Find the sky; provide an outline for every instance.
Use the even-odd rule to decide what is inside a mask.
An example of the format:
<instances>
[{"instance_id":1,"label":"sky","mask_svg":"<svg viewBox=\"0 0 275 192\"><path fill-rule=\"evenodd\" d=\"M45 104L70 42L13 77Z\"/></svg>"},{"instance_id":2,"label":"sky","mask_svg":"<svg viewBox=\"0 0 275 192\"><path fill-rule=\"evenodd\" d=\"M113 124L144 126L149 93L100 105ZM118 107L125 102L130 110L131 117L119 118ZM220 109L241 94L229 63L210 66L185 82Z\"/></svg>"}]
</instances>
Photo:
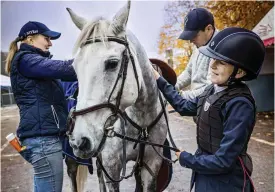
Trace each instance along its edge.
<instances>
[{"instance_id":1,"label":"sky","mask_svg":"<svg viewBox=\"0 0 275 192\"><path fill-rule=\"evenodd\" d=\"M91 20L96 17L101 16L111 20L118 10L126 4L126 1L47 1L1 1L1 51L8 51L9 45L17 36L22 26L29 21L37 21L46 24L49 29L63 33L58 40L52 41L53 45L50 49L54 59L68 59L72 57L72 49L80 31L73 23L66 9L67 7L72 9L77 14L89 20ZM158 42L160 29L164 23L164 7L167 2L165 1L131 1L131 8L127 26L136 36L144 47L149 57L157 56Z\"/></svg>"}]
</instances>

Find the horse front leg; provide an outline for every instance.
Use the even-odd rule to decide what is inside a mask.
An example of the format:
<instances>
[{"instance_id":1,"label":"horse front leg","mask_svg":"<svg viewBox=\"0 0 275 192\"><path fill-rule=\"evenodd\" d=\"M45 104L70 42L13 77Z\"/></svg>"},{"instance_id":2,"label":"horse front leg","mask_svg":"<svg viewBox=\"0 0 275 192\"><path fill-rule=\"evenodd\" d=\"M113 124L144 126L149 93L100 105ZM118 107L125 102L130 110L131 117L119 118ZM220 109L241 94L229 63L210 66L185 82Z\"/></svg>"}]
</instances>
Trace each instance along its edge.
<instances>
[{"instance_id":1,"label":"horse front leg","mask_svg":"<svg viewBox=\"0 0 275 192\"><path fill-rule=\"evenodd\" d=\"M78 167L78 163L73 159L67 156L66 155L65 160L67 167L67 173L70 179L70 181L72 192L77 192L77 179L76 181Z\"/></svg>"},{"instance_id":2,"label":"horse front leg","mask_svg":"<svg viewBox=\"0 0 275 192\"><path fill-rule=\"evenodd\" d=\"M117 180L119 180L120 176L120 174L122 167L121 161L117 159L117 160L112 159L108 159L103 162L103 165L106 171L112 179ZM105 174L105 179L107 188L109 192L119 192L119 182L112 182Z\"/></svg>"},{"instance_id":3,"label":"horse front leg","mask_svg":"<svg viewBox=\"0 0 275 192\"><path fill-rule=\"evenodd\" d=\"M162 159L158 157L153 157L156 159L153 159L144 163L145 165L142 167L141 172L141 178L142 192L156 192L157 190L157 176L162 164Z\"/></svg>"},{"instance_id":4,"label":"horse front leg","mask_svg":"<svg viewBox=\"0 0 275 192\"><path fill-rule=\"evenodd\" d=\"M98 161L96 161L97 170L97 174L99 183L100 192L105 192L107 191L104 179L104 174L102 170L100 164L99 166Z\"/></svg>"}]
</instances>

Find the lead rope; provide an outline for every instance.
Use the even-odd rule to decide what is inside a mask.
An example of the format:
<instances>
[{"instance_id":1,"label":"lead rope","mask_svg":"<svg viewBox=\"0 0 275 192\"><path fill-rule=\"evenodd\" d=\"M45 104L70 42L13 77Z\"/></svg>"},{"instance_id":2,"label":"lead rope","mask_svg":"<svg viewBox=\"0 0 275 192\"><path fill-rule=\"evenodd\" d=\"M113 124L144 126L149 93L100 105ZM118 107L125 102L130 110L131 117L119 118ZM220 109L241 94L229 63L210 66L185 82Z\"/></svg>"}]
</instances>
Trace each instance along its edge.
<instances>
[{"instance_id":1,"label":"lead rope","mask_svg":"<svg viewBox=\"0 0 275 192\"><path fill-rule=\"evenodd\" d=\"M176 145L172 137L170 130L170 126L169 126L167 114L165 108L164 102L161 96L160 91L159 92L159 96L161 104L164 110L164 114L168 129L168 133L169 137L171 143L174 148L178 149L178 151L180 151Z\"/></svg>"},{"instance_id":2,"label":"lead rope","mask_svg":"<svg viewBox=\"0 0 275 192\"><path fill-rule=\"evenodd\" d=\"M169 139L174 148L178 149L178 151L180 151L177 147L174 142L171 134L169 125L168 120L167 113L166 115L165 105L161 95L159 91L159 98L162 108L165 118L168 130ZM177 162L178 160L179 159L171 160L165 157L156 150L154 146L152 146L155 152L164 160L169 164L171 165L172 164Z\"/></svg>"},{"instance_id":3,"label":"lead rope","mask_svg":"<svg viewBox=\"0 0 275 192\"><path fill-rule=\"evenodd\" d=\"M256 190L253 182L251 178L246 170L246 168L245 168L243 160L238 156L238 158L242 167L244 175L244 179L243 192L245 192L246 178L247 175L253 187L253 191L256 192Z\"/></svg>"}]
</instances>

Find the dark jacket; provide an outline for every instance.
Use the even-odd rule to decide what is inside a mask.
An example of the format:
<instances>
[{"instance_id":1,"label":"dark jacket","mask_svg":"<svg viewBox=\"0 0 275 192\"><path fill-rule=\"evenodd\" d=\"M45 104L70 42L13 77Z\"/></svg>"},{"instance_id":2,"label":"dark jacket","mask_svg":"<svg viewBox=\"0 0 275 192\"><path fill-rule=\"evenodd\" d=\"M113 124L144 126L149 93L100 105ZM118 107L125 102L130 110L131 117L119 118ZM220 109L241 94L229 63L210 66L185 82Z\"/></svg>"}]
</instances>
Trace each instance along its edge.
<instances>
[{"instance_id":1,"label":"dark jacket","mask_svg":"<svg viewBox=\"0 0 275 192\"><path fill-rule=\"evenodd\" d=\"M71 109L76 106L77 102L78 80L74 82L62 82L62 86L65 93L65 95L67 103L67 110L69 113ZM82 159L74 155L73 150L69 143L69 138L67 137L66 136L62 143L63 153L65 155L75 160L78 164L90 166L89 168L89 172L92 174L93 167L92 166L92 159Z\"/></svg>"},{"instance_id":2,"label":"dark jacket","mask_svg":"<svg viewBox=\"0 0 275 192\"><path fill-rule=\"evenodd\" d=\"M197 105L197 118L196 122L197 126L197 143L199 148L203 151L213 154L217 152L220 148L221 141L224 137L223 130L224 132L224 122L227 118L225 114L221 114L221 112L224 108L224 107L229 101L238 97L242 98L246 98L253 104L255 111L255 101L251 94L249 89L246 84L239 82L240 83L235 83L231 85L227 88L223 88L219 91L214 94L215 90L215 86L211 85L207 86L204 92L198 97L199 101ZM243 146L242 155L246 155L247 145ZM249 135L248 139L253 129L250 129Z\"/></svg>"},{"instance_id":3,"label":"dark jacket","mask_svg":"<svg viewBox=\"0 0 275 192\"><path fill-rule=\"evenodd\" d=\"M247 145L249 138L254 126L255 118L255 110L253 105L246 97L235 97L225 104L221 111L224 120L223 123L223 139L221 140L220 147L214 154L209 154L198 149L195 155L189 153L185 151L181 153L179 161L182 166L192 169L194 173L192 178L191 185L193 186L195 180L196 184L195 191L202 192L207 191L216 192L223 192L242 191L244 181L243 177L244 177L242 169L238 160L238 156L241 154L243 147ZM196 115L197 109L198 98L189 101L182 98L170 83L169 85L161 76L157 81L159 89L160 89L168 101L174 108L179 113L184 116L192 116ZM250 183L248 179L246 182L246 187L245 191L250 191Z\"/></svg>"},{"instance_id":4,"label":"dark jacket","mask_svg":"<svg viewBox=\"0 0 275 192\"><path fill-rule=\"evenodd\" d=\"M76 81L74 82L63 82L61 83L64 91L65 92L65 96L67 103L67 109L69 113L71 109L71 108L75 107L77 103L77 98L76 96L78 95L75 95L77 91L78 87L78 82Z\"/></svg>"},{"instance_id":5,"label":"dark jacket","mask_svg":"<svg viewBox=\"0 0 275 192\"><path fill-rule=\"evenodd\" d=\"M72 66L73 60L66 61L54 60L50 60L50 52L44 52L41 50L32 46L22 43L19 50L15 55L12 61L10 77L13 92L15 99L20 111L20 123L17 131L17 135L21 140L25 138L40 136L48 136L61 135L65 133L66 129L65 125L67 116L66 104L63 90L61 84L57 79L76 80L76 75Z\"/></svg>"}]
</instances>

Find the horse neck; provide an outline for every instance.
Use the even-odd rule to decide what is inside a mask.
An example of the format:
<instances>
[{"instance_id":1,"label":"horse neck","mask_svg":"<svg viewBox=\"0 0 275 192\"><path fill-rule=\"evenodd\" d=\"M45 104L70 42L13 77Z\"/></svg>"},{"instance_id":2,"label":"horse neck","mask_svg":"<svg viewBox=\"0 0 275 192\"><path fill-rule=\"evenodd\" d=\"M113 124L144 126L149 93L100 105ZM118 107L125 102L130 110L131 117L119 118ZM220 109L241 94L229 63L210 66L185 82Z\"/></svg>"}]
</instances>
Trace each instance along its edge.
<instances>
[{"instance_id":1,"label":"horse neck","mask_svg":"<svg viewBox=\"0 0 275 192\"><path fill-rule=\"evenodd\" d=\"M132 118L136 120L140 126L147 126L157 117L161 110L161 107L159 99L159 95L157 85L155 79L151 76L153 75L150 68L147 66L148 69L144 70L143 68L143 80L146 80L141 83L141 87L139 93L138 99L136 101L134 105L133 105L129 108L129 112L131 113Z\"/></svg>"},{"instance_id":2,"label":"horse neck","mask_svg":"<svg viewBox=\"0 0 275 192\"><path fill-rule=\"evenodd\" d=\"M140 126L145 126L152 122L157 116L158 114L161 110L161 106L158 97L158 90L155 78L154 79L153 74L150 67L151 64L144 49L141 45L138 40L135 36L131 31L128 31L127 36L129 40L132 47L135 51L139 66L141 69L141 75L140 79L142 80L141 83L140 88L136 102L130 107L127 110L134 121L139 123Z\"/></svg>"}]
</instances>

